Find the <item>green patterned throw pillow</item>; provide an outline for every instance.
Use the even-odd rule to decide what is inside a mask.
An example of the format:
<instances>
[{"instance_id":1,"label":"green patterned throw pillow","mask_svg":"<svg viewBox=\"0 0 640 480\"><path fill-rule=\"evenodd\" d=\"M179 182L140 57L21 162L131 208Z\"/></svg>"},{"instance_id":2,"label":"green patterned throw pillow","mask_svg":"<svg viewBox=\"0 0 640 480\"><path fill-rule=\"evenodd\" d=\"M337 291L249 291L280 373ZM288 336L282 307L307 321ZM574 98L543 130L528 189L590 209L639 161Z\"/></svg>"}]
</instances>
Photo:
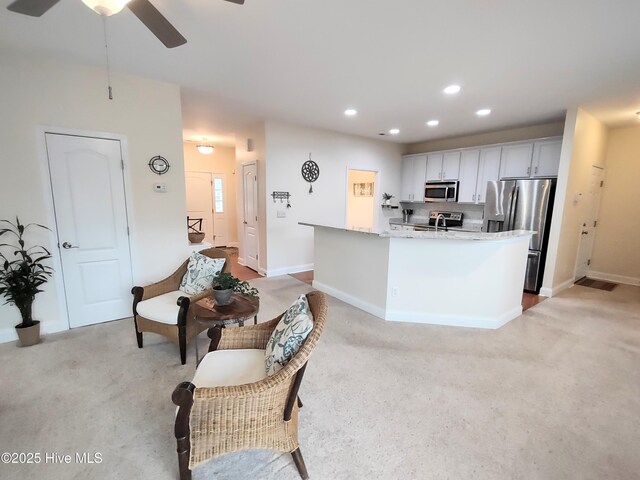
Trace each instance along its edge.
<instances>
[{"instance_id":1,"label":"green patterned throw pillow","mask_svg":"<svg viewBox=\"0 0 640 480\"><path fill-rule=\"evenodd\" d=\"M181 282L179 289L189 295L195 295L212 288L212 284L213 278L224 268L225 258L210 258L197 252L193 252L189 259L187 270Z\"/></svg>"},{"instance_id":2,"label":"green patterned throw pillow","mask_svg":"<svg viewBox=\"0 0 640 480\"><path fill-rule=\"evenodd\" d=\"M289 361L297 352L313 328L313 319L306 296L307 295L301 295L283 315L281 319L273 331L266 347L265 354L265 366L267 375L273 375L289 362Z\"/></svg>"}]
</instances>

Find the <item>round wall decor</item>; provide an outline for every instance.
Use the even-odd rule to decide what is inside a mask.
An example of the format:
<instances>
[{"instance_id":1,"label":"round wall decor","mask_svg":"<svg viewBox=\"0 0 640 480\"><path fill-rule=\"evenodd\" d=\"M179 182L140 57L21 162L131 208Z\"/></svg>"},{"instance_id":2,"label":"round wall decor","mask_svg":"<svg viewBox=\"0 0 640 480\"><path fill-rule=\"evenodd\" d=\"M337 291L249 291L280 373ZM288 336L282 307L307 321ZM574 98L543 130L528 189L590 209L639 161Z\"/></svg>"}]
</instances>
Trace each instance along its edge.
<instances>
[{"instance_id":1,"label":"round wall decor","mask_svg":"<svg viewBox=\"0 0 640 480\"><path fill-rule=\"evenodd\" d=\"M163 157L158 155L151 158L148 164L152 172L161 175L167 173L170 167L168 161Z\"/></svg>"},{"instance_id":2,"label":"round wall decor","mask_svg":"<svg viewBox=\"0 0 640 480\"><path fill-rule=\"evenodd\" d=\"M319 167L315 161L311 160L311 154L309 154L309 160L304 162L301 170L303 179L308 182L309 182L310 186L309 193L313 193L312 184L314 182L318 179L319 175Z\"/></svg>"}]
</instances>

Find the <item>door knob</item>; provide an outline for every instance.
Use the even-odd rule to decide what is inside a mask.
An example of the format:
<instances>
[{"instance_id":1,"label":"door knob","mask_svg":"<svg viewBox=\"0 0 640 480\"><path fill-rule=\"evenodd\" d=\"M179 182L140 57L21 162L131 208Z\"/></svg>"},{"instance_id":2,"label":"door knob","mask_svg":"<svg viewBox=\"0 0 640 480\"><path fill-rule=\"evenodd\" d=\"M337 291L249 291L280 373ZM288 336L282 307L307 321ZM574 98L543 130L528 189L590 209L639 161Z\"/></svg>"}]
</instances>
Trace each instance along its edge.
<instances>
[{"instance_id":1,"label":"door knob","mask_svg":"<svg viewBox=\"0 0 640 480\"><path fill-rule=\"evenodd\" d=\"M580 233L583 235L585 235L589 233L588 231L584 231L584 230Z\"/></svg>"},{"instance_id":2,"label":"door knob","mask_svg":"<svg viewBox=\"0 0 640 480\"><path fill-rule=\"evenodd\" d=\"M247 221L243 221L243 224L247 225L249 223Z\"/></svg>"},{"instance_id":3,"label":"door knob","mask_svg":"<svg viewBox=\"0 0 640 480\"><path fill-rule=\"evenodd\" d=\"M72 246L69 242L65 242L62 245L65 249L80 248L76 246Z\"/></svg>"}]
</instances>

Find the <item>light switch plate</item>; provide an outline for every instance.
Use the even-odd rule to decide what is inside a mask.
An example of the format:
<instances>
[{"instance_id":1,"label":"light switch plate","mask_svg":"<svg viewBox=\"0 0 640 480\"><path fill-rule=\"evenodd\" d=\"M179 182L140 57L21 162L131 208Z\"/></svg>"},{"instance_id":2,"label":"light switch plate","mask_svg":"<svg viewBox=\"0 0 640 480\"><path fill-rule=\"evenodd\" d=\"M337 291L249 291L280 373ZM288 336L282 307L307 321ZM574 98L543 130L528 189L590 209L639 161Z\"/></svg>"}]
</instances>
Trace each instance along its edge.
<instances>
[{"instance_id":1,"label":"light switch plate","mask_svg":"<svg viewBox=\"0 0 640 480\"><path fill-rule=\"evenodd\" d=\"M154 192L159 193L167 193L167 188L165 183L157 183L153 185L153 188Z\"/></svg>"}]
</instances>

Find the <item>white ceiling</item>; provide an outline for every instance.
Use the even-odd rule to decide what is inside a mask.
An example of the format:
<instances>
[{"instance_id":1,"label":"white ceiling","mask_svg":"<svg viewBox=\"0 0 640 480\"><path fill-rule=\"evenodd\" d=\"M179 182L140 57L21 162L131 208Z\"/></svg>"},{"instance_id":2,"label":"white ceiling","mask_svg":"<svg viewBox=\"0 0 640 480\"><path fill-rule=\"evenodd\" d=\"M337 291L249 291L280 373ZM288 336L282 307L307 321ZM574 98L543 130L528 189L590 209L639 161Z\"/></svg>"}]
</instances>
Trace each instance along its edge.
<instances>
[{"instance_id":1,"label":"white ceiling","mask_svg":"<svg viewBox=\"0 0 640 480\"><path fill-rule=\"evenodd\" d=\"M611 126L639 123L634 114L640 107L640 2L636 0L446 0L247 0L243 7L218 0L151 0L188 40L188 44L168 51L128 10L107 19L112 69L175 83L182 85L184 138L212 137L221 144L232 144L235 130L246 123L264 119L274 119L375 138L394 127L401 129L400 135L384 139L406 143L560 119L567 108L580 105ZM63 0L38 20L6 11L9 0L0 0L0 46L25 52L41 52L75 62L104 66L102 19L77 0ZM441 92L450 83L462 84L462 93L452 98ZM475 110L489 106L494 112L487 118L475 117ZM349 106L359 109L357 118L345 118L342 112ZM441 122L437 128L426 128L425 121L436 117Z\"/></svg>"}]
</instances>

